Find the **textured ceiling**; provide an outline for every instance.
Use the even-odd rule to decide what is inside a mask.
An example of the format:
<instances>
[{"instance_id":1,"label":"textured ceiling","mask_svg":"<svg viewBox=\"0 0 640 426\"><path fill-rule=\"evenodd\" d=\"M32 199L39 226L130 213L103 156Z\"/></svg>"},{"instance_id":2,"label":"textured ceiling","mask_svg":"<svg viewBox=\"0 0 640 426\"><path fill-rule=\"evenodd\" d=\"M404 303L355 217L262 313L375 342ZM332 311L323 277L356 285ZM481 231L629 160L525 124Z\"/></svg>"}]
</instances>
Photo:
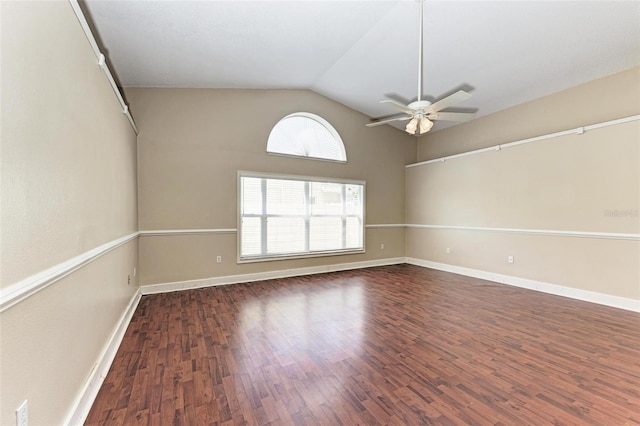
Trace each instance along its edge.
<instances>
[{"instance_id":1,"label":"textured ceiling","mask_svg":"<svg viewBox=\"0 0 640 426\"><path fill-rule=\"evenodd\" d=\"M372 117L390 116L394 112L377 101L388 98L407 103L417 98L418 34L418 4L414 1L308 1L88 1L84 4L122 86L224 88L307 88L324 95ZM640 1L425 1L425 27L423 99L437 100L460 88L467 90L474 96L459 107L474 109L481 116L600 77L640 65ZM452 124L439 122L433 130Z\"/></svg>"}]
</instances>

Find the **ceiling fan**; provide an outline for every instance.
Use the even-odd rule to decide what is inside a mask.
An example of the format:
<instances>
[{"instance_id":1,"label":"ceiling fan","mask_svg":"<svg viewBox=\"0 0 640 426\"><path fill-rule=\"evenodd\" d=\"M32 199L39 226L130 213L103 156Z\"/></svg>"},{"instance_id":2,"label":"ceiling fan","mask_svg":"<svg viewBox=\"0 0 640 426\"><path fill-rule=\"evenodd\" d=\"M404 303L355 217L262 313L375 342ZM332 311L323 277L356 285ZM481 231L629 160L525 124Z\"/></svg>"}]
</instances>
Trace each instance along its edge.
<instances>
[{"instance_id":1,"label":"ceiling fan","mask_svg":"<svg viewBox=\"0 0 640 426\"><path fill-rule=\"evenodd\" d=\"M426 133L433 127L433 121L439 120L464 122L473 118L475 114L471 113L447 112L441 110L468 99L472 96L463 90L458 91L434 103L421 99L422 89L422 67L423 45L423 6L424 0L417 0L420 5L419 44L418 90L418 94L417 101L404 105L398 102L391 100L384 100L379 103L389 104L392 107L408 115L405 116L399 116L373 122L365 125L368 127L373 127L397 121L405 121L410 120L405 129L408 133L419 135Z\"/></svg>"}]
</instances>

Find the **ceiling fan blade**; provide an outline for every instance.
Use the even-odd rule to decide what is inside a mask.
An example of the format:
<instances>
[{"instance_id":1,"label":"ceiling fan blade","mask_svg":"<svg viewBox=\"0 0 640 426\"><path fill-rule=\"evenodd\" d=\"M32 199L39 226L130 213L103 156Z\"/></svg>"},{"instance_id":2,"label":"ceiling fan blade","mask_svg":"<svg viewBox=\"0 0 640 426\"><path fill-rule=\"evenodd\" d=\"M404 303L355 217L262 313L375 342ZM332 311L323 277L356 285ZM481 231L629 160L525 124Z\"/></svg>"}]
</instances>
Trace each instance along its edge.
<instances>
[{"instance_id":1,"label":"ceiling fan blade","mask_svg":"<svg viewBox=\"0 0 640 426\"><path fill-rule=\"evenodd\" d=\"M408 107L398 102L391 100L382 100L384 101L380 101L380 103L388 104L394 108L398 110L406 113L412 115L416 112L415 111Z\"/></svg>"},{"instance_id":2,"label":"ceiling fan blade","mask_svg":"<svg viewBox=\"0 0 640 426\"><path fill-rule=\"evenodd\" d=\"M379 121L378 121L371 123L366 124L367 127L374 127L380 125L385 124L396 121L405 121L410 119L413 117L396 117L388 119Z\"/></svg>"},{"instance_id":3,"label":"ceiling fan blade","mask_svg":"<svg viewBox=\"0 0 640 426\"><path fill-rule=\"evenodd\" d=\"M475 117L475 113L467 113L445 112L438 112L429 114L428 118L434 120L453 121L462 122L471 120Z\"/></svg>"},{"instance_id":4,"label":"ceiling fan blade","mask_svg":"<svg viewBox=\"0 0 640 426\"><path fill-rule=\"evenodd\" d=\"M461 90L439 101L432 104L426 112L432 113L433 112L437 112L450 106L458 103L468 99L471 97L471 94Z\"/></svg>"}]
</instances>

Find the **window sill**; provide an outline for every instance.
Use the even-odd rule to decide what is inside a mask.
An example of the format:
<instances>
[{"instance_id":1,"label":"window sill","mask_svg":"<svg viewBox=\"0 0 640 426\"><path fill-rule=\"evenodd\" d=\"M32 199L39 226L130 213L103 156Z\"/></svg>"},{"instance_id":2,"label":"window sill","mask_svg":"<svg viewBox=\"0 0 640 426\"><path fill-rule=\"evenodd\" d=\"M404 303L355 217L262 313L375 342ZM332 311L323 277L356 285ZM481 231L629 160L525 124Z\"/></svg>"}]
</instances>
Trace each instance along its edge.
<instances>
[{"instance_id":1,"label":"window sill","mask_svg":"<svg viewBox=\"0 0 640 426\"><path fill-rule=\"evenodd\" d=\"M313 253L295 254L272 255L256 257L243 257L245 258L238 257L237 264L252 263L285 260L293 260L310 258L334 256L344 255L361 254L367 253L364 248L362 249L354 249L330 251L319 252Z\"/></svg>"}]
</instances>

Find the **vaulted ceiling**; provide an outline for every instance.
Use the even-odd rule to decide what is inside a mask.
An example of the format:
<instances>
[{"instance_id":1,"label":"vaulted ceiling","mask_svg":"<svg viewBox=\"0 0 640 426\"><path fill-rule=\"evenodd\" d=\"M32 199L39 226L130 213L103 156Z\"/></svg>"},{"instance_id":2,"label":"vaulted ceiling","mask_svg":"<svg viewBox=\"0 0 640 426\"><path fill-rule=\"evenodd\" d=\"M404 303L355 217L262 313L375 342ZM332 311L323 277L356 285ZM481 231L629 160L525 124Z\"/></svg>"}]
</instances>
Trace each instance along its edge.
<instances>
[{"instance_id":1,"label":"vaulted ceiling","mask_svg":"<svg viewBox=\"0 0 640 426\"><path fill-rule=\"evenodd\" d=\"M87 0L84 6L122 86L221 88L305 88L319 93L372 117L390 116L394 112L378 101L388 98L407 103L417 98L418 40L419 7L416 1L309 1L101 1ZM474 96L459 107L463 110L471 109L481 116L640 64L640 1L426 1L424 19L423 99L436 100L462 88ZM434 130L453 124L438 122Z\"/></svg>"}]
</instances>

